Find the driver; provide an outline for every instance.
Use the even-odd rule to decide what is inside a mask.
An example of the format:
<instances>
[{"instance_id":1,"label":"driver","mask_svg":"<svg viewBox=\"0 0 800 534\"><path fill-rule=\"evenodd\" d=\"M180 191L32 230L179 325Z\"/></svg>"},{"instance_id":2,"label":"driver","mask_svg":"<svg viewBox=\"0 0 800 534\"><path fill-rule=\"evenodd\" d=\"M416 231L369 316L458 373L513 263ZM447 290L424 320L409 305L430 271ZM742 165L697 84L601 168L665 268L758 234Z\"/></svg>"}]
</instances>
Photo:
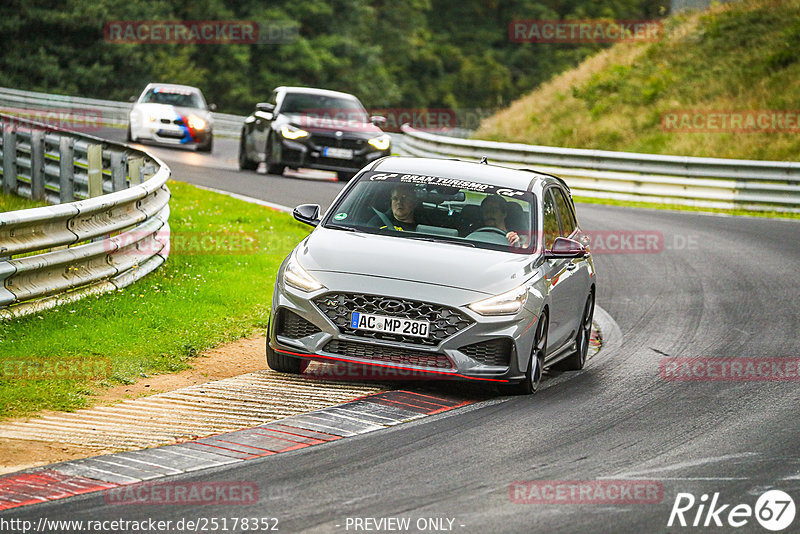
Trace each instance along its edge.
<instances>
[{"instance_id":1,"label":"driver","mask_svg":"<svg viewBox=\"0 0 800 534\"><path fill-rule=\"evenodd\" d=\"M389 221L396 231L415 231L417 227L414 213L419 203L412 184L398 184L392 189L391 196L391 211L387 214ZM379 228L383 229L389 228L387 224L383 223Z\"/></svg>"},{"instance_id":2,"label":"driver","mask_svg":"<svg viewBox=\"0 0 800 534\"><path fill-rule=\"evenodd\" d=\"M481 218L484 227L494 227L506 232L506 238L510 245L517 247L523 246L520 236L515 232L508 229L506 223L506 219L508 214L507 201L499 195L494 194L485 197L481 203Z\"/></svg>"}]
</instances>

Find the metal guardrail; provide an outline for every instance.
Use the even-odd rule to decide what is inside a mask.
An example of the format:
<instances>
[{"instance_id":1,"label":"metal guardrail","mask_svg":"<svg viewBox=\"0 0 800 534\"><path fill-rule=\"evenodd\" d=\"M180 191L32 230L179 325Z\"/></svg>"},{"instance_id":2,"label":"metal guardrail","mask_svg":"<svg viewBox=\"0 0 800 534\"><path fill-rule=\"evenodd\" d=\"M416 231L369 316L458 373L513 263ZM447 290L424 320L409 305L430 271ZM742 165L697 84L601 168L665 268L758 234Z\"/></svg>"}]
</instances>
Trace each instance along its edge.
<instances>
[{"instance_id":1,"label":"metal guardrail","mask_svg":"<svg viewBox=\"0 0 800 534\"><path fill-rule=\"evenodd\" d=\"M132 107L131 103L43 93L0 87L0 108L12 114L25 113L25 111L39 110L54 114L62 111L68 118L72 115L77 115L82 119L94 120L98 119L101 125L127 127L129 120L129 114ZM239 137L245 117L236 115L213 112L212 116L214 123L214 134L223 137Z\"/></svg>"},{"instance_id":2,"label":"metal guardrail","mask_svg":"<svg viewBox=\"0 0 800 534\"><path fill-rule=\"evenodd\" d=\"M0 150L0 183L4 192L58 205L0 213L0 317L9 318L35 312L91 294L117 290L130 284L154 270L166 260L169 252L169 190L165 184L170 175L170 169L157 158L126 146L0 114L1 145Z\"/></svg>"},{"instance_id":3,"label":"metal guardrail","mask_svg":"<svg viewBox=\"0 0 800 534\"><path fill-rule=\"evenodd\" d=\"M403 125L404 149L410 155L428 157L452 157L476 159L486 156L488 160L514 167L535 167L564 178L575 195L590 197L651 202L727 209L738 208L775 211L800 212L800 163L674 156L563 148L462 139L431 134Z\"/></svg>"}]
</instances>

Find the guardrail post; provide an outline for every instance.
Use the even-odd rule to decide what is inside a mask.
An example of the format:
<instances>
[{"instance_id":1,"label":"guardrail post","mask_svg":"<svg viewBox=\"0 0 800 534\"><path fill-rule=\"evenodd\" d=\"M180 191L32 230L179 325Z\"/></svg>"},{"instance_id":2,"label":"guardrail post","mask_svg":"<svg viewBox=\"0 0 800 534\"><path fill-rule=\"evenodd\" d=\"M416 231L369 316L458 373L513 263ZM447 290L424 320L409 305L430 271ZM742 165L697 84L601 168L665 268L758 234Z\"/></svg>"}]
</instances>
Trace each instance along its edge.
<instances>
[{"instance_id":1,"label":"guardrail post","mask_svg":"<svg viewBox=\"0 0 800 534\"><path fill-rule=\"evenodd\" d=\"M112 189L114 192L123 190L127 188L126 177L127 179L127 171L126 169L127 159L125 154L120 152L112 152L110 156L112 179Z\"/></svg>"},{"instance_id":2,"label":"guardrail post","mask_svg":"<svg viewBox=\"0 0 800 534\"><path fill-rule=\"evenodd\" d=\"M144 164L144 158L132 158L127 161L128 163L129 183L131 187L142 184L142 167Z\"/></svg>"},{"instance_id":3,"label":"guardrail post","mask_svg":"<svg viewBox=\"0 0 800 534\"><path fill-rule=\"evenodd\" d=\"M6 194L16 194L18 185L17 178L16 153L16 132L13 126L7 126L3 128L3 189Z\"/></svg>"},{"instance_id":4,"label":"guardrail post","mask_svg":"<svg viewBox=\"0 0 800 534\"><path fill-rule=\"evenodd\" d=\"M89 144L87 148L87 163L88 185L88 197L91 198L103 195L102 154L102 145Z\"/></svg>"},{"instance_id":5,"label":"guardrail post","mask_svg":"<svg viewBox=\"0 0 800 534\"><path fill-rule=\"evenodd\" d=\"M44 132L36 127L31 133L31 199L37 201L45 201L45 196L44 158Z\"/></svg>"},{"instance_id":6,"label":"guardrail post","mask_svg":"<svg viewBox=\"0 0 800 534\"><path fill-rule=\"evenodd\" d=\"M59 143L60 165L60 175L59 179L60 189L59 194L61 203L67 203L75 201L74 194L74 139L67 137L61 137Z\"/></svg>"}]
</instances>

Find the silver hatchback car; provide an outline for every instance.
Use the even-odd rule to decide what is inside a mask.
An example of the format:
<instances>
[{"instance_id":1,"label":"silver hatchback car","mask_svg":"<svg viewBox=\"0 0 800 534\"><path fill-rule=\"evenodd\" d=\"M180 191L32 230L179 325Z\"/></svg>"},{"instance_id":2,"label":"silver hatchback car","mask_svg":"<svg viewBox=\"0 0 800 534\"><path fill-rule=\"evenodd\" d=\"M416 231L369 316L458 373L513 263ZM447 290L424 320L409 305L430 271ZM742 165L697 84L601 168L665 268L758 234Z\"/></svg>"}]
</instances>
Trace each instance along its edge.
<instances>
[{"instance_id":1,"label":"silver hatchback car","mask_svg":"<svg viewBox=\"0 0 800 534\"><path fill-rule=\"evenodd\" d=\"M322 218L318 205L305 204L294 209L295 218L317 228L291 252L279 269L273 299L266 353L269 367L280 372L299 373L305 360L337 361L402 370L418 376L495 382L523 394L537 391L545 367L576 371L584 367L590 337L596 290L596 275L591 255L583 244L569 188L557 177L543 173L454 160L402 157L386 157L363 169L339 195Z\"/></svg>"}]
</instances>

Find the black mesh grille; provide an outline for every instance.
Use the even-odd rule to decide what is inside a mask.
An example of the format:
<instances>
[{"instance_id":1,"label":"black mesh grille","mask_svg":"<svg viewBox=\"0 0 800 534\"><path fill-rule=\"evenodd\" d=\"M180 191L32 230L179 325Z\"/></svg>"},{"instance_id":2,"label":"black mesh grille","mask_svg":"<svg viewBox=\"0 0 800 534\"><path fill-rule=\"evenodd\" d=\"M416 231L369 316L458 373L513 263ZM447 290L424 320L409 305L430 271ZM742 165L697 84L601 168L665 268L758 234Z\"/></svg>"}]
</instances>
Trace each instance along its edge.
<instances>
[{"instance_id":1,"label":"black mesh grille","mask_svg":"<svg viewBox=\"0 0 800 534\"><path fill-rule=\"evenodd\" d=\"M317 298L312 302L339 328L340 332L361 337L428 346L436 346L442 341L474 323L468 316L452 308L418 301L373 295L350 293L331 293ZM351 316L354 311L417 320L426 320L430 322L430 335L426 338L381 332L357 330L350 327Z\"/></svg>"},{"instance_id":2,"label":"black mesh grille","mask_svg":"<svg viewBox=\"0 0 800 534\"><path fill-rule=\"evenodd\" d=\"M278 326L277 334L291 338L296 339L315 334L321 331L318 327L289 310L281 309L279 313Z\"/></svg>"},{"instance_id":3,"label":"black mesh grille","mask_svg":"<svg viewBox=\"0 0 800 534\"><path fill-rule=\"evenodd\" d=\"M511 340L507 339L493 339L461 347L459 350L468 356L487 365L508 366L510 361L511 347Z\"/></svg>"},{"instance_id":4,"label":"black mesh grille","mask_svg":"<svg viewBox=\"0 0 800 534\"><path fill-rule=\"evenodd\" d=\"M366 141L362 139L347 138L345 137L337 138L334 134L329 135L325 134L315 133L311 135L311 142L321 147L331 147L344 148L356 150L363 148L365 145Z\"/></svg>"},{"instance_id":5,"label":"black mesh grille","mask_svg":"<svg viewBox=\"0 0 800 534\"><path fill-rule=\"evenodd\" d=\"M351 357L374 360L384 362L436 368L441 369L452 369L453 365L447 356L443 354L429 353L394 347L385 347L366 343L338 340L333 340L326 344L323 350L330 353Z\"/></svg>"}]
</instances>

